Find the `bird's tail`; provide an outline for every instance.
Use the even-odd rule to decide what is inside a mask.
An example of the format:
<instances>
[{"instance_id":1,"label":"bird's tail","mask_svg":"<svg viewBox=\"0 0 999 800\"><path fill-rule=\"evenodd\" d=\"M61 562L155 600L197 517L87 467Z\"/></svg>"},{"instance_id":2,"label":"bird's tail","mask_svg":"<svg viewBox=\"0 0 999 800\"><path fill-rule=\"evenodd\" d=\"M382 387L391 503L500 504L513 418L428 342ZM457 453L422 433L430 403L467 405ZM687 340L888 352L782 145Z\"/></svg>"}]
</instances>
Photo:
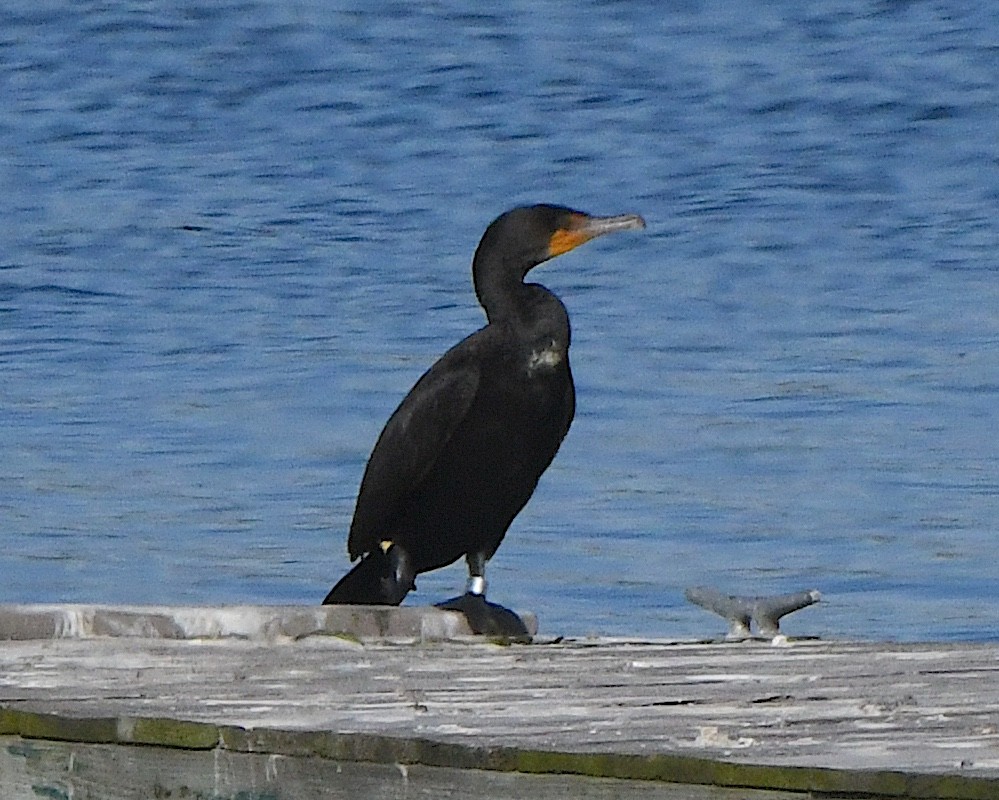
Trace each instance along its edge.
<instances>
[{"instance_id":1,"label":"bird's tail","mask_svg":"<svg viewBox=\"0 0 999 800\"><path fill-rule=\"evenodd\" d=\"M359 605L398 605L402 598L393 602L386 590L392 579L393 568L389 558L384 552L376 549L363 557L329 592L323 602L324 605L338 604Z\"/></svg>"}]
</instances>

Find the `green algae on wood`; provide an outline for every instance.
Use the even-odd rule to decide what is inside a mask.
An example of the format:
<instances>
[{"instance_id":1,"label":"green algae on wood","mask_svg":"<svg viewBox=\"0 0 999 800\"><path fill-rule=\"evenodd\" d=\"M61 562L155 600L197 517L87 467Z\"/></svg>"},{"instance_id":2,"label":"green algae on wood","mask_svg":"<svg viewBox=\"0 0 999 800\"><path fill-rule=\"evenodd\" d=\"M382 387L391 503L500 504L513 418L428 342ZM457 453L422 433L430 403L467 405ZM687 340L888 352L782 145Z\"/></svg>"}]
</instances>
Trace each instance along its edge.
<instances>
[{"instance_id":1,"label":"green algae on wood","mask_svg":"<svg viewBox=\"0 0 999 800\"><path fill-rule=\"evenodd\" d=\"M965 776L916 774L885 770L852 770L791 766L740 764L700 757L552 751L504 747L494 748L418 738L411 739L373 734L340 734L327 731L293 731L277 729L252 729L152 717L80 718L0 707L0 735L85 743L162 746L174 749L208 750L305 756L327 760L392 764L404 764L546 775L569 774L595 778L610 778L737 788L861 795L870 797L963 800L994 800L999 789L999 781Z\"/></svg>"}]
</instances>

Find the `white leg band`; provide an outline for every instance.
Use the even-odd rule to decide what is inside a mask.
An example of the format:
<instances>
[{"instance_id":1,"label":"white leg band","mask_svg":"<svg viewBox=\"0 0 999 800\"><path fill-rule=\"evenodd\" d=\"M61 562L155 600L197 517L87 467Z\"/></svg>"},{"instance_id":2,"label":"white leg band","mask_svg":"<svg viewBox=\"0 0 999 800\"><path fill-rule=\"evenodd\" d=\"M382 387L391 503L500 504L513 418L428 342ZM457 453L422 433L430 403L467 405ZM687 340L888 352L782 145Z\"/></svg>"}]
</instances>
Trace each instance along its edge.
<instances>
[{"instance_id":1,"label":"white leg band","mask_svg":"<svg viewBox=\"0 0 999 800\"><path fill-rule=\"evenodd\" d=\"M484 595L486 591L486 579L482 576L469 576L466 587L466 592L470 594L480 595Z\"/></svg>"}]
</instances>

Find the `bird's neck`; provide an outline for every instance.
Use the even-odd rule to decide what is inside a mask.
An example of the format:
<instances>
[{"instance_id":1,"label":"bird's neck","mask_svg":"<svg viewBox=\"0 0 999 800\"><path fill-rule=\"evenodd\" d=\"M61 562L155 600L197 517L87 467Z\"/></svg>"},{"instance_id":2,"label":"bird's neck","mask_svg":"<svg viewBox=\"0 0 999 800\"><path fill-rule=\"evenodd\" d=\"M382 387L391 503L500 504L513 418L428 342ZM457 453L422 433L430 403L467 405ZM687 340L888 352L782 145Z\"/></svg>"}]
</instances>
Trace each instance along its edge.
<instances>
[{"instance_id":1,"label":"bird's neck","mask_svg":"<svg viewBox=\"0 0 999 800\"><path fill-rule=\"evenodd\" d=\"M531 291L525 283L519 270L511 269L506 265L489 261L483 262L477 260L473 266L473 278L476 295L490 323L496 323L516 319L525 307L529 305Z\"/></svg>"},{"instance_id":2,"label":"bird's neck","mask_svg":"<svg viewBox=\"0 0 999 800\"><path fill-rule=\"evenodd\" d=\"M525 290L524 281L514 272L505 269L503 264L497 264L490 261L483 263L477 259L472 266L472 279L475 284L475 294L486 313L486 318L491 322L499 322L512 316L515 312L518 303L523 301Z\"/></svg>"},{"instance_id":3,"label":"bird's neck","mask_svg":"<svg viewBox=\"0 0 999 800\"><path fill-rule=\"evenodd\" d=\"M505 304L485 306L490 327L501 327L506 333L508 346L516 342L518 347L534 350L540 348L554 348L560 352L562 361L570 343L571 332L568 316L562 302L545 287L534 283L520 283L516 289L518 300L505 296Z\"/></svg>"}]
</instances>

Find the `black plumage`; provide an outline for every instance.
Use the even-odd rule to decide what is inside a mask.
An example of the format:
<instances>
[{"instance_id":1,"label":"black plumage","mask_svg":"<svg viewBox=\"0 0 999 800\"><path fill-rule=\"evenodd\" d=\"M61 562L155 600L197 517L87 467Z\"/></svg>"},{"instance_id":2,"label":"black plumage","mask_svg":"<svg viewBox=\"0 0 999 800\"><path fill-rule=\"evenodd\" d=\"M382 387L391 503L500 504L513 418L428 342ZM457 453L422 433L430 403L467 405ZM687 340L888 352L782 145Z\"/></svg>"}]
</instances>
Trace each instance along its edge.
<instances>
[{"instance_id":1,"label":"black plumage","mask_svg":"<svg viewBox=\"0 0 999 800\"><path fill-rule=\"evenodd\" d=\"M398 604L413 587L415 575L445 566L464 556L469 568L468 594L457 607L470 603L513 613L484 602L484 568L555 455L574 418L575 394L569 361L570 327L563 303L543 285L523 282L530 269L595 237L618 230L645 227L639 216L595 217L558 206L542 205L514 209L500 216L487 228L473 258L474 287L489 323L453 347L422 376L387 422L372 452L363 477L348 540L349 555L363 560L330 591L324 603ZM495 628L489 613L476 627Z\"/></svg>"}]
</instances>

